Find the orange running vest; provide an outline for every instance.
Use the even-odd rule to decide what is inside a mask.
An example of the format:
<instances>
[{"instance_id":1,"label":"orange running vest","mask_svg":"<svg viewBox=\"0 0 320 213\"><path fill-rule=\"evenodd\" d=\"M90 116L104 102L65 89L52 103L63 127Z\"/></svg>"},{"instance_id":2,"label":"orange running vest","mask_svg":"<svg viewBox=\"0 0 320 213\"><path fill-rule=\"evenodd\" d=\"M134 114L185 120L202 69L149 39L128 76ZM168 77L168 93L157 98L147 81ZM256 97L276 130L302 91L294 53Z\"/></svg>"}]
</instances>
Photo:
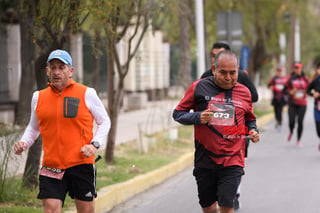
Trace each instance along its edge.
<instances>
[{"instance_id":1,"label":"orange running vest","mask_svg":"<svg viewBox=\"0 0 320 213\"><path fill-rule=\"evenodd\" d=\"M88 158L81 153L80 150L83 146L90 143L93 137L93 117L90 112L85 103L85 94L87 87L81 84L77 83L71 79L67 87L60 92L54 88L53 84L49 84L49 87L40 91L36 110L36 114L38 119L44 152L42 165L52 168L66 169L81 164L94 164L94 156Z\"/></svg>"}]
</instances>

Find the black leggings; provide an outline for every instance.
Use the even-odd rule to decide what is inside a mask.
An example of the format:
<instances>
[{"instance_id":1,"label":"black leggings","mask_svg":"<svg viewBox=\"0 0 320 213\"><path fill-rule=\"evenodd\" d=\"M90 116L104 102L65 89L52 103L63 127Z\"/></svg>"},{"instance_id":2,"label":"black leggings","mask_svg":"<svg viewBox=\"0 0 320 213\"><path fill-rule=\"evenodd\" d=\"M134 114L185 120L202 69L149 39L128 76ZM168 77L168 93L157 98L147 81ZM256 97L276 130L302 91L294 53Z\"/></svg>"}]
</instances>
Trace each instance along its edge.
<instances>
[{"instance_id":1,"label":"black leggings","mask_svg":"<svg viewBox=\"0 0 320 213\"><path fill-rule=\"evenodd\" d=\"M279 104L274 104L274 110L275 118L277 122L277 123L281 125L282 123L282 118L283 104L281 103L277 103Z\"/></svg>"},{"instance_id":2,"label":"black leggings","mask_svg":"<svg viewBox=\"0 0 320 213\"><path fill-rule=\"evenodd\" d=\"M306 110L306 106L301 106L293 104L289 104L288 112L289 116L289 125L290 133L293 133L293 129L294 131L296 116L298 119L298 124L297 135L297 139L300 140L302 134L303 128L303 122Z\"/></svg>"},{"instance_id":3,"label":"black leggings","mask_svg":"<svg viewBox=\"0 0 320 213\"><path fill-rule=\"evenodd\" d=\"M320 139L320 121L316 121L316 127L317 135Z\"/></svg>"},{"instance_id":4,"label":"black leggings","mask_svg":"<svg viewBox=\"0 0 320 213\"><path fill-rule=\"evenodd\" d=\"M320 139L320 112L316 107L315 105L314 112L314 116L316 127L317 135Z\"/></svg>"}]
</instances>

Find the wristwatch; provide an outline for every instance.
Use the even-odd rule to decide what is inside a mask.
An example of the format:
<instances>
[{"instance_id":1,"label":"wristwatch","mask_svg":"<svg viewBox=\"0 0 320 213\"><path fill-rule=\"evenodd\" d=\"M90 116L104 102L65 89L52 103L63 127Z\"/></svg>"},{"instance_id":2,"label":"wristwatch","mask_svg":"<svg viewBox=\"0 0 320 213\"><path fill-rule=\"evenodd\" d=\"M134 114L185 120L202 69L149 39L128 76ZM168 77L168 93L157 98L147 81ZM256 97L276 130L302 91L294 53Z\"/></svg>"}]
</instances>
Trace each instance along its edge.
<instances>
[{"instance_id":1,"label":"wristwatch","mask_svg":"<svg viewBox=\"0 0 320 213\"><path fill-rule=\"evenodd\" d=\"M97 149L101 148L100 147L100 146L99 142L95 141L92 141L91 144Z\"/></svg>"}]
</instances>

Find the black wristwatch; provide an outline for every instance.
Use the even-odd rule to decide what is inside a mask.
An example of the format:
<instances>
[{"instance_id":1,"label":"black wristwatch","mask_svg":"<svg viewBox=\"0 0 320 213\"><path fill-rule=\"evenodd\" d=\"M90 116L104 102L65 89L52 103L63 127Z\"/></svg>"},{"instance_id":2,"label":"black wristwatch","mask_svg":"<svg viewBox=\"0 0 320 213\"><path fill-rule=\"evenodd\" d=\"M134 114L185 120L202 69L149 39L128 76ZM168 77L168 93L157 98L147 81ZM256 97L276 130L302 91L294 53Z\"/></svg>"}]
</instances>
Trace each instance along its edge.
<instances>
[{"instance_id":1,"label":"black wristwatch","mask_svg":"<svg viewBox=\"0 0 320 213\"><path fill-rule=\"evenodd\" d=\"M100 147L100 146L99 142L95 141L92 141L91 144L97 149L101 148Z\"/></svg>"}]
</instances>

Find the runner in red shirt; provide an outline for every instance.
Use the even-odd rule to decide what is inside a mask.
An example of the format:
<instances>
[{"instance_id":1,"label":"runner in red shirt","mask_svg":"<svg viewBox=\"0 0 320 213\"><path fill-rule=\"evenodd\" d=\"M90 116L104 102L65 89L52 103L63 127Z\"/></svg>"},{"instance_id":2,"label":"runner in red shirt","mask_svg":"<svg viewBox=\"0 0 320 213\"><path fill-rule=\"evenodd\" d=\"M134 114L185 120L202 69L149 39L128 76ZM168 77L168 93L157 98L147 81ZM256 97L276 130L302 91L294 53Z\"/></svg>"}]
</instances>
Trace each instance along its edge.
<instances>
[{"instance_id":1,"label":"runner in red shirt","mask_svg":"<svg viewBox=\"0 0 320 213\"><path fill-rule=\"evenodd\" d=\"M194 125L195 141L195 148L194 175L197 181L198 189L199 202L204 212L217 212L219 203L221 213L233 213L233 203L236 196L237 188L244 173L245 135L249 132L249 138L254 142L259 142L259 135L256 124L256 118L253 112L251 95L247 87L237 82L238 74L238 62L237 57L233 52L226 50L218 53L212 68L215 76L206 78L193 82L176 108L173 113L173 118L180 123L186 125ZM232 182L228 181L231 177Z\"/></svg>"},{"instance_id":2,"label":"runner in red shirt","mask_svg":"<svg viewBox=\"0 0 320 213\"><path fill-rule=\"evenodd\" d=\"M295 126L296 116L298 121L297 136L297 146L302 147L301 138L303 130L303 122L306 110L307 103L306 94L306 90L309 84L309 80L308 76L306 76L302 70L303 64L299 63L295 63L293 67L293 72L286 83L284 91L287 90L289 95L288 103L289 127L290 132L288 136L288 142L290 142Z\"/></svg>"},{"instance_id":3,"label":"runner in red shirt","mask_svg":"<svg viewBox=\"0 0 320 213\"><path fill-rule=\"evenodd\" d=\"M271 78L269 82L268 87L272 90L273 94L272 100L271 104L273 105L274 109L275 118L277 122L276 124L276 128L279 132L281 131L282 119L282 114L283 108L286 103L286 97L284 93L283 92L284 87L287 80L287 77L283 76L283 69L282 67L278 67L277 70L276 75Z\"/></svg>"}]
</instances>

